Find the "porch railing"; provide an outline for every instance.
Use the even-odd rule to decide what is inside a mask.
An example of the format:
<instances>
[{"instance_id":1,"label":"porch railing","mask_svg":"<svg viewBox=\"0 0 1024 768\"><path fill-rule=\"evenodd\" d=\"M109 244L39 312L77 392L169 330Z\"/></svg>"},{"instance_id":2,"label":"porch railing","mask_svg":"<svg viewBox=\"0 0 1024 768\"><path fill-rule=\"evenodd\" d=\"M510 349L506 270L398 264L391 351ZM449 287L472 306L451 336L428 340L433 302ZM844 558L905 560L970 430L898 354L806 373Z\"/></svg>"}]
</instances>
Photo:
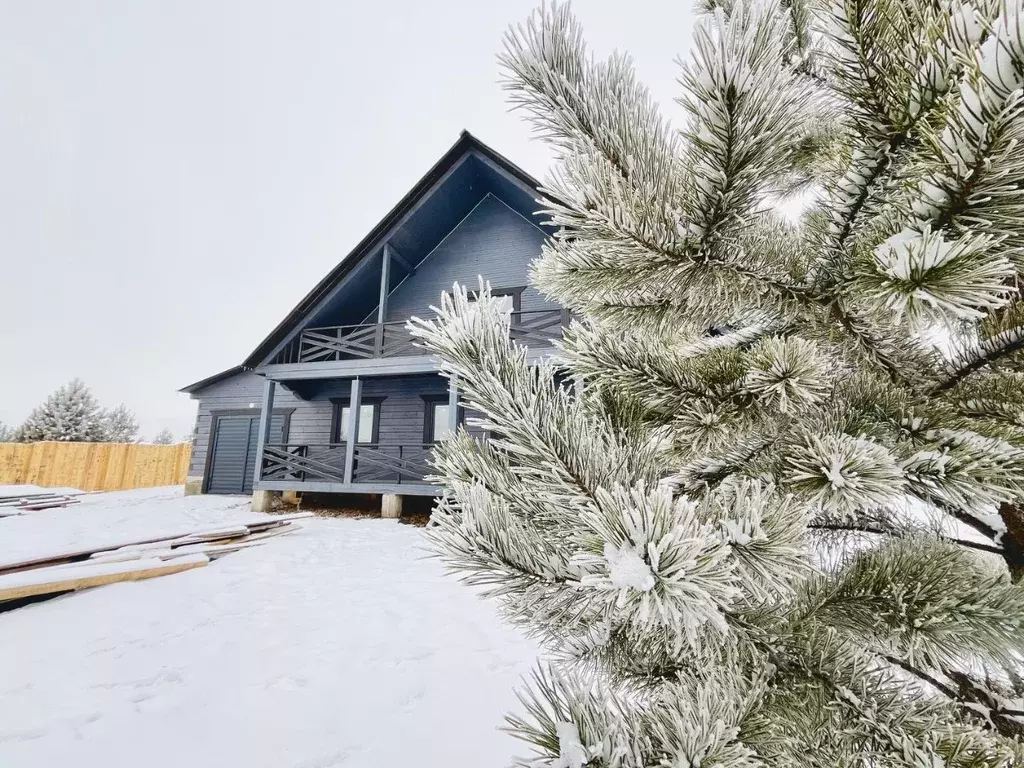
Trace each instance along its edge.
<instances>
[{"instance_id":1,"label":"porch railing","mask_svg":"<svg viewBox=\"0 0 1024 768\"><path fill-rule=\"evenodd\" d=\"M346 442L321 444L269 444L264 446L261 468L261 479L267 481L287 481L345 483ZM425 483L424 478L432 472L429 461L433 444L372 443L355 445L352 483Z\"/></svg>"},{"instance_id":2,"label":"porch railing","mask_svg":"<svg viewBox=\"0 0 1024 768\"><path fill-rule=\"evenodd\" d=\"M394 322L312 328L304 331L277 356L275 363L298 363L380 358L427 354L416 346L403 321ZM563 326L568 324L568 311L560 309L514 312L509 315L509 330L511 339L527 346L550 346L561 334Z\"/></svg>"}]
</instances>

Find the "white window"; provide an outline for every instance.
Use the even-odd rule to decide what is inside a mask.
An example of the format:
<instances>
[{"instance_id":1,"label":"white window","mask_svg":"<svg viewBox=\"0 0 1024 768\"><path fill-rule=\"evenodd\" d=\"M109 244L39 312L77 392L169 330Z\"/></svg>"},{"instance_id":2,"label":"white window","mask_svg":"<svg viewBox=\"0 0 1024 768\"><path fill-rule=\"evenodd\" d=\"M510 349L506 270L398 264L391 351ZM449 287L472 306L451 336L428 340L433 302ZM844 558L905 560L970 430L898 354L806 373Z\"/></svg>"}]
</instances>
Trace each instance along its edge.
<instances>
[{"instance_id":1,"label":"white window","mask_svg":"<svg viewBox=\"0 0 1024 768\"><path fill-rule=\"evenodd\" d=\"M374 430L376 422L377 410L379 405L375 403L365 404L360 405L360 412L357 439L357 443L374 443ZM340 408L340 416L338 420L338 433L335 438L335 442L346 442L348 437L350 408L347 404Z\"/></svg>"},{"instance_id":2,"label":"white window","mask_svg":"<svg viewBox=\"0 0 1024 768\"><path fill-rule=\"evenodd\" d=\"M441 440L451 432L449 425L449 406L447 402L432 402L430 406L428 442L436 442Z\"/></svg>"},{"instance_id":3,"label":"white window","mask_svg":"<svg viewBox=\"0 0 1024 768\"><path fill-rule=\"evenodd\" d=\"M500 310L505 316L510 318L514 312L518 311L519 295L522 289L506 289L492 292L492 299L497 302ZM475 301L478 297L473 293L469 293L468 297L469 301Z\"/></svg>"},{"instance_id":4,"label":"white window","mask_svg":"<svg viewBox=\"0 0 1024 768\"><path fill-rule=\"evenodd\" d=\"M507 316L510 316L514 310L515 297L511 295L504 295L500 296L495 296L494 299L499 303L500 311Z\"/></svg>"}]
</instances>

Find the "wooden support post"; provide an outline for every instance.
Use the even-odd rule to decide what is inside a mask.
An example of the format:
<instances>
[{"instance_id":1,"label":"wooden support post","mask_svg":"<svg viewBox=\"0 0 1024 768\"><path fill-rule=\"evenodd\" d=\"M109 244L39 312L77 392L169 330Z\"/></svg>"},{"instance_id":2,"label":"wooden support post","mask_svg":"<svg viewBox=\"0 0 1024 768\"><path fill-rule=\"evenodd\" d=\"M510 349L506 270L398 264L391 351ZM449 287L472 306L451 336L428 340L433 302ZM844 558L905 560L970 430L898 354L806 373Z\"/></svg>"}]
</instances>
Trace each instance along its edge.
<instances>
[{"instance_id":1,"label":"wooden support post","mask_svg":"<svg viewBox=\"0 0 1024 768\"><path fill-rule=\"evenodd\" d=\"M401 517L402 505L402 496L397 494L383 494L381 498L381 517L385 519L398 519Z\"/></svg>"},{"instance_id":2,"label":"wooden support post","mask_svg":"<svg viewBox=\"0 0 1024 768\"><path fill-rule=\"evenodd\" d=\"M361 408L361 399L362 381L358 378L353 378L351 384L349 407L349 420L346 438L346 451L344 471L344 481L347 485L352 483L355 463L355 449L359 431L359 416Z\"/></svg>"},{"instance_id":3,"label":"wooden support post","mask_svg":"<svg viewBox=\"0 0 1024 768\"><path fill-rule=\"evenodd\" d=\"M459 421L458 414L458 399L457 378L453 376L449 380L448 413L448 427L453 434L457 429Z\"/></svg>"},{"instance_id":4,"label":"wooden support post","mask_svg":"<svg viewBox=\"0 0 1024 768\"><path fill-rule=\"evenodd\" d=\"M416 270L394 247L389 244L389 249L392 262L396 263L409 275L415 274Z\"/></svg>"},{"instance_id":5,"label":"wooden support post","mask_svg":"<svg viewBox=\"0 0 1024 768\"><path fill-rule=\"evenodd\" d=\"M378 308L375 347L377 357L383 357L384 333L384 326L387 310L387 303L389 288L392 251L390 244L386 243L383 245L381 279Z\"/></svg>"},{"instance_id":6,"label":"wooden support post","mask_svg":"<svg viewBox=\"0 0 1024 768\"><path fill-rule=\"evenodd\" d=\"M265 445L270 442L271 431L276 382L269 378L265 380L260 418L254 476L254 488L258 488L258 484L261 479L263 464L263 457Z\"/></svg>"}]
</instances>

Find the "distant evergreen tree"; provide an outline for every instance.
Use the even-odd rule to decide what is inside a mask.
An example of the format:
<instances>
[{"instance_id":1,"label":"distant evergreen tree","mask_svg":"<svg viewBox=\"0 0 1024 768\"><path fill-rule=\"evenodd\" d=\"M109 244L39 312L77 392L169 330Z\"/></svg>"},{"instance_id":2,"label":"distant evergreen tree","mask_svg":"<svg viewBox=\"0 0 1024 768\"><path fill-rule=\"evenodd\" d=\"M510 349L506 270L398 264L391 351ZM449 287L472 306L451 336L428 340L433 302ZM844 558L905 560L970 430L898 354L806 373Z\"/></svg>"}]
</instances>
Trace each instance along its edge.
<instances>
[{"instance_id":1,"label":"distant evergreen tree","mask_svg":"<svg viewBox=\"0 0 1024 768\"><path fill-rule=\"evenodd\" d=\"M16 439L21 442L55 441L76 442L104 442L106 435L102 413L95 398L84 382L77 378L55 390L40 406L35 408L17 432Z\"/></svg>"},{"instance_id":2,"label":"distant evergreen tree","mask_svg":"<svg viewBox=\"0 0 1024 768\"><path fill-rule=\"evenodd\" d=\"M122 403L110 411L104 412L102 417L103 427L105 431L105 441L117 443L131 443L136 441L139 433L139 425L134 413Z\"/></svg>"},{"instance_id":3,"label":"distant evergreen tree","mask_svg":"<svg viewBox=\"0 0 1024 768\"><path fill-rule=\"evenodd\" d=\"M152 442L159 445L169 445L175 442L174 436L171 430L167 428L164 428L157 433Z\"/></svg>"},{"instance_id":4,"label":"distant evergreen tree","mask_svg":"<svg viewBox=\"0 0 1024 768\"><path fill-rule=\"evenodd\" d=\"M15 441L15 431L16 430L0 421L0 443Z\"/></svg>"}]
</instances>

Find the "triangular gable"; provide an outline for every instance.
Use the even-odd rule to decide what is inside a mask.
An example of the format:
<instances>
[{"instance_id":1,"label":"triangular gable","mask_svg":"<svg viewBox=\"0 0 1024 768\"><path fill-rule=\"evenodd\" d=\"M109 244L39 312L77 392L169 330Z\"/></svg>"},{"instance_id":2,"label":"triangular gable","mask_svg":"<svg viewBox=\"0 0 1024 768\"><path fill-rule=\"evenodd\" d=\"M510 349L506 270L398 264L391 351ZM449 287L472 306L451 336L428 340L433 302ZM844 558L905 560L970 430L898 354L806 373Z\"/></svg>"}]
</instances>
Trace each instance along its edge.
<instances>
[{"instance_id":1,"label":"triangular gable","mask_svg":"<svg viewBox=\"0 0 1024 768\"><path fill-rule=\"evenodd\" d=\"M346 289L349 297L346 304L354 316L364 314L376 307L377 297L371 283L378 278L384 243L389 243L399 263L393 266L392 285L396 284L488 194L496 196L521 215L535 220L539 183L531 176L464 130L456 143L346 257L300 302L243 363L243 368L252 369L271 359L295 337L302 328L319 317L328 317Z\"/></svg>"}]
</instances>

